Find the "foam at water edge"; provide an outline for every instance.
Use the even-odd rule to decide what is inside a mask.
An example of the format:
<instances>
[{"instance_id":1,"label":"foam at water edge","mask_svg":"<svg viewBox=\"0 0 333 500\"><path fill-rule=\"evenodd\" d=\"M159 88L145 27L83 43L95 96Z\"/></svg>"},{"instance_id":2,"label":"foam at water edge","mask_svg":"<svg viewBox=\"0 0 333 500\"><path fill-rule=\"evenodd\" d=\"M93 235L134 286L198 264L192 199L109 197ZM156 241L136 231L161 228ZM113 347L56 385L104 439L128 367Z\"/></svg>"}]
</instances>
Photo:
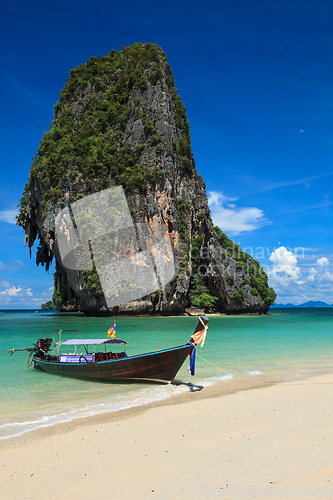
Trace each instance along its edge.
<instances>
[{"instance_id":1,"label":"foam at water edge","mask_svg":"<svg viewBox=\"0 0 333 500\"><path fill-rule=\"evenodd\" d=\"M226 374L226 375L215 376L207 377L205 379L198 381L196 381L196 385L207 387L213 385L215 382L220 381L230 380L234 379L234 376L230 374Z\"/></svg>"},{"instance_id":2,"label":"foam at water edge","mask_svg":"<svg viewBox=\"0 0 333 500\"><path fill-rule=\"evenodd\" d=\"M70 421L76 418L82 418L110 412L113 412L168 399L173 395L182 393L190 389L188 385L174 385L170 385L147 388L130 395L122 395L115 397L108 401L89 404L72 408L69 406L66 411L59 411L53 414L45 414L38 418L39 412L38 410L31 415L31 420L20 422L10 422L0 425L0 439L11 437L18 436L28 431Z\"/></svg>"}]
</instances>

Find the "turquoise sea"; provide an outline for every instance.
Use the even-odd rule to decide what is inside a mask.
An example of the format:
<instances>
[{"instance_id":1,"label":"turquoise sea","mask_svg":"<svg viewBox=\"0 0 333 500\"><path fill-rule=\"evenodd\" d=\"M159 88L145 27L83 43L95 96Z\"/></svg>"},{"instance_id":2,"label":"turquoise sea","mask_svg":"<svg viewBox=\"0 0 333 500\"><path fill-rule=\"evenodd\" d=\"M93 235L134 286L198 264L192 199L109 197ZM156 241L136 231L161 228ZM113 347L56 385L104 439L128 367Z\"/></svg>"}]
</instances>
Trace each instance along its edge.
<instances>
[{"instance_id":1,"label":"turquoise sea","mask_svg":"<svg viewBox=\"0 0 333 500\"><path fill-rule=\"evenodd\" d=\"M27 352L17 352L10 356L7 351L12 348L30 347L40 337L50 337L53 330L78 329L83 338L106 337L107 331L113 324L113 318L89 318L81 314L63 314L47 311L3 311L0 315L0 438L18 435L30 430L69 421L73 419L128 408L146 403L168 399L172 395L191 390L188 383L207 386L219 381L225 383L232 378L242 377L250 380L266 376L301 373L308 374L333 370L333 309L279 309L270 311L268 315L216 316L210 317L207 339L203 349L198 348L198 354L206 359L210 364L197 357L195 377L191 377L186 362L178 373L175 383L170 385L138 384L115 384L77 380L44 373L27 366ZM132 355L184 344L193 332L197 322L196 317L127 317L117 319L117 337L128 341L127 354Z\"/></svg>"}]
</instances>

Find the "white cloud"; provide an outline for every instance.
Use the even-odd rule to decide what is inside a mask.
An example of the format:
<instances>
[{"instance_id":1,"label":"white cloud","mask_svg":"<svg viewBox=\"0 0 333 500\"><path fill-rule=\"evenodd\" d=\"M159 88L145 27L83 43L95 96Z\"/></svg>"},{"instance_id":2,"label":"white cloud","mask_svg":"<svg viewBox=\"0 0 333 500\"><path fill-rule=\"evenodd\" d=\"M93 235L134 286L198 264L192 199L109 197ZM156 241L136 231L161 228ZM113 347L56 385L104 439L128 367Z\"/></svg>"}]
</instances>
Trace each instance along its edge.
<instances>
[{"instance_id":1,"label":"white cloud","mask_svg":"<svg viewBox=\"0 0 333 500\"><path fill-rule=\"evenodd\" d=\"M287 286L291 281L297 284L303 284L303 280L301 280L301 272L296 255L291 251L287 250L283 245L270 254L269 260L273 262L273 266L270 270L270 275L274 281L278 283L283 286Z\"/></svg>"},{"instance_id":2,"label":"white cloud","mask_svg":"<svg viewBox=\"0 0 333 500\"><path fill-rule=\"evenodd\" d=\"M310 300L317 300L325 302L329 304L333 304L333 267L327 257L323 256L313 261L310 270L309 269L306 255L298 255L282 246L272 252L269 259L273 264L268 270L269 282L278 295L276 302L285 304L289 302L296 304L304 303Z\"/></svg>"},{"instance_id":3,"label":"white cloud","mask_svg":"<svg viewBox=\"0 0 333 500\"><path fill-rule=\"evenodd\" d=\"M329 284L333 283L333 272L330 271L330 263L327 257L323 256L317 260L317 266L310 269L308 277L308 281L314 285L321 286L325 284Z\"/></svg>"},{"instance_id":4,"label":"white cloud","mask_svg":"<svg viewBox=\"0 0 333 500\"><path fill-rule=\"evenodd\" d=\"M11 297L14 296L18 295L22 290L22 288L20 286L16 287L14 285L14 287L6 289L5 290L0 292L3 295Z\"/></svg>"},{"instance_id":5,"label":"white cloud","mask_svg":"<svg viewBox=\"0 0 333 500\"><path fill-rule=\"evenodd\" d=\"M13 224L17 224L16 223L15 217L19 214L18 213L17 209L8 209L6 210L0 211L0 221L2 221Z\"/></svg>"},{"instance_id":6,"label":"white cloud","mask_svg":"<svg viewBox=\"0 0 333 500\"><path fill-rule=\"evenodd\" d=\"M13 258L7 263L9 264L4 264L1 260L0 263L0 270L9 270L11 271L16 270L22 267L26 267L28 266L21 261L15 258Z\"/></svg>"},{"instance_id":7,"label":"white cloud","mask_svg":"<svg viewBox=\"0 0 333 500\"><path fill-rule=\"evenodd\" d=\"M305 184L313 181L319 179L327 177L333 175L333 171L326 174L317 175L305 178L297 179L290 181L291 180L285 181L272 183L264 187L265 188L260 191L269 191L281 188L303 184Z\"/></svg>"},{"instance_id":8,"label":"white cloud","mask_svg":"<svg viewBox=\"0 0 333 500\"><path fill-rule=\"evenodd\" d=\"M209 193L208 199L210 207L219 207L221 204L226 203L232 201L236 201L239 199L237 198L231 198L226 196L221 193L213 191L212 191L210 192Z\"/></svg>"},{"instance_id":9,"label":"white cloud","mask_svg":"<svg viewBox=\"0 0 333 500\"><path fill-rule=\"evenodd\" d=\"M310 281L314 282L315 278L315 277L317 273L316 269L312 267L309 272L308 279L308 281Z\"/></svg>"},{"instance_id":10,"label":"white cloud","mask_svg":"<svg viewBox=\"0 0 333 500\"><path fill-rule=\"evenodd\" d=\"M41 305L43 303L51 299L52 295L53 287L46 287L41 290L36 286L31 286L20 284L14 284L4 280L0 280L0 308L8 308L12 309L21 308L31 308L38 309Z\"/></svg>"},{"instance_id":11,"label":"white cloud","mask_svg":"<svg viewBox=\"0 0 333 500\"><path fill-rule=\"evenodd\" d=\"M229 202L237 201L237 198L229 198L220 193L212 191L214 192L209 192L208 200L213 220L215 224L228 234L232 235L236 235L242 232L249 231L253 231L270 222L265 217L262 210L254 207L237 208L235 204Z\"/></svg>"}]
</instances>

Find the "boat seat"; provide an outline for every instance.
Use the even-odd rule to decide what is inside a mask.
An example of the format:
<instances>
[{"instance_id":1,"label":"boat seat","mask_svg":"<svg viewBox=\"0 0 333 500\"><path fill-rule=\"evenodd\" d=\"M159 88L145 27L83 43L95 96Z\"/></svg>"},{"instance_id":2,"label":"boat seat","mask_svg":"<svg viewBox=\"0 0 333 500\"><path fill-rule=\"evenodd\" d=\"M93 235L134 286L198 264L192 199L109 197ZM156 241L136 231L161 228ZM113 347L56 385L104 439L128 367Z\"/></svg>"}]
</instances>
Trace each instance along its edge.
<instances>
[{"instance_id":1,"label":"boat seat","mask_svg":"<svg viewBox=\"0 0 333 500\"><path fill-rule=\"evenodd\" d=\"M96 352L95 355L95 361L101 361L119 359L126 358L127 356L128 355L124 352L117 353L109 352Z\"/></svg>"}]
</instances>

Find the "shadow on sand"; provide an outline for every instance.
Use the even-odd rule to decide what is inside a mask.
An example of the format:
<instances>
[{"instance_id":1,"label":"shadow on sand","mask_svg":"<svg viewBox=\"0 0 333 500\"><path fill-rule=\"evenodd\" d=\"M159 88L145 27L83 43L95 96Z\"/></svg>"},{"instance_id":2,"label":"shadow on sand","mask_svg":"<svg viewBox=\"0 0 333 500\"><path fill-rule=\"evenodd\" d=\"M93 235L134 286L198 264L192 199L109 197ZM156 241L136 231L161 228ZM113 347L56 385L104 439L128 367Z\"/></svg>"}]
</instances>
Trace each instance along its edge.
<instances>
[{"instance_id":1,"label":"shadow on sand","mask_svg":"<svg viewBox=\"0 0 333 500\"><path fill-rule=\"evenodd\" d=\"M204 387L205 386L201 386L193 384L190 382L185 383L183 382L174 381L173 380L172 385L179 386L187 386L191 392L201 391Z\"/></svg>"}]
</instances>

